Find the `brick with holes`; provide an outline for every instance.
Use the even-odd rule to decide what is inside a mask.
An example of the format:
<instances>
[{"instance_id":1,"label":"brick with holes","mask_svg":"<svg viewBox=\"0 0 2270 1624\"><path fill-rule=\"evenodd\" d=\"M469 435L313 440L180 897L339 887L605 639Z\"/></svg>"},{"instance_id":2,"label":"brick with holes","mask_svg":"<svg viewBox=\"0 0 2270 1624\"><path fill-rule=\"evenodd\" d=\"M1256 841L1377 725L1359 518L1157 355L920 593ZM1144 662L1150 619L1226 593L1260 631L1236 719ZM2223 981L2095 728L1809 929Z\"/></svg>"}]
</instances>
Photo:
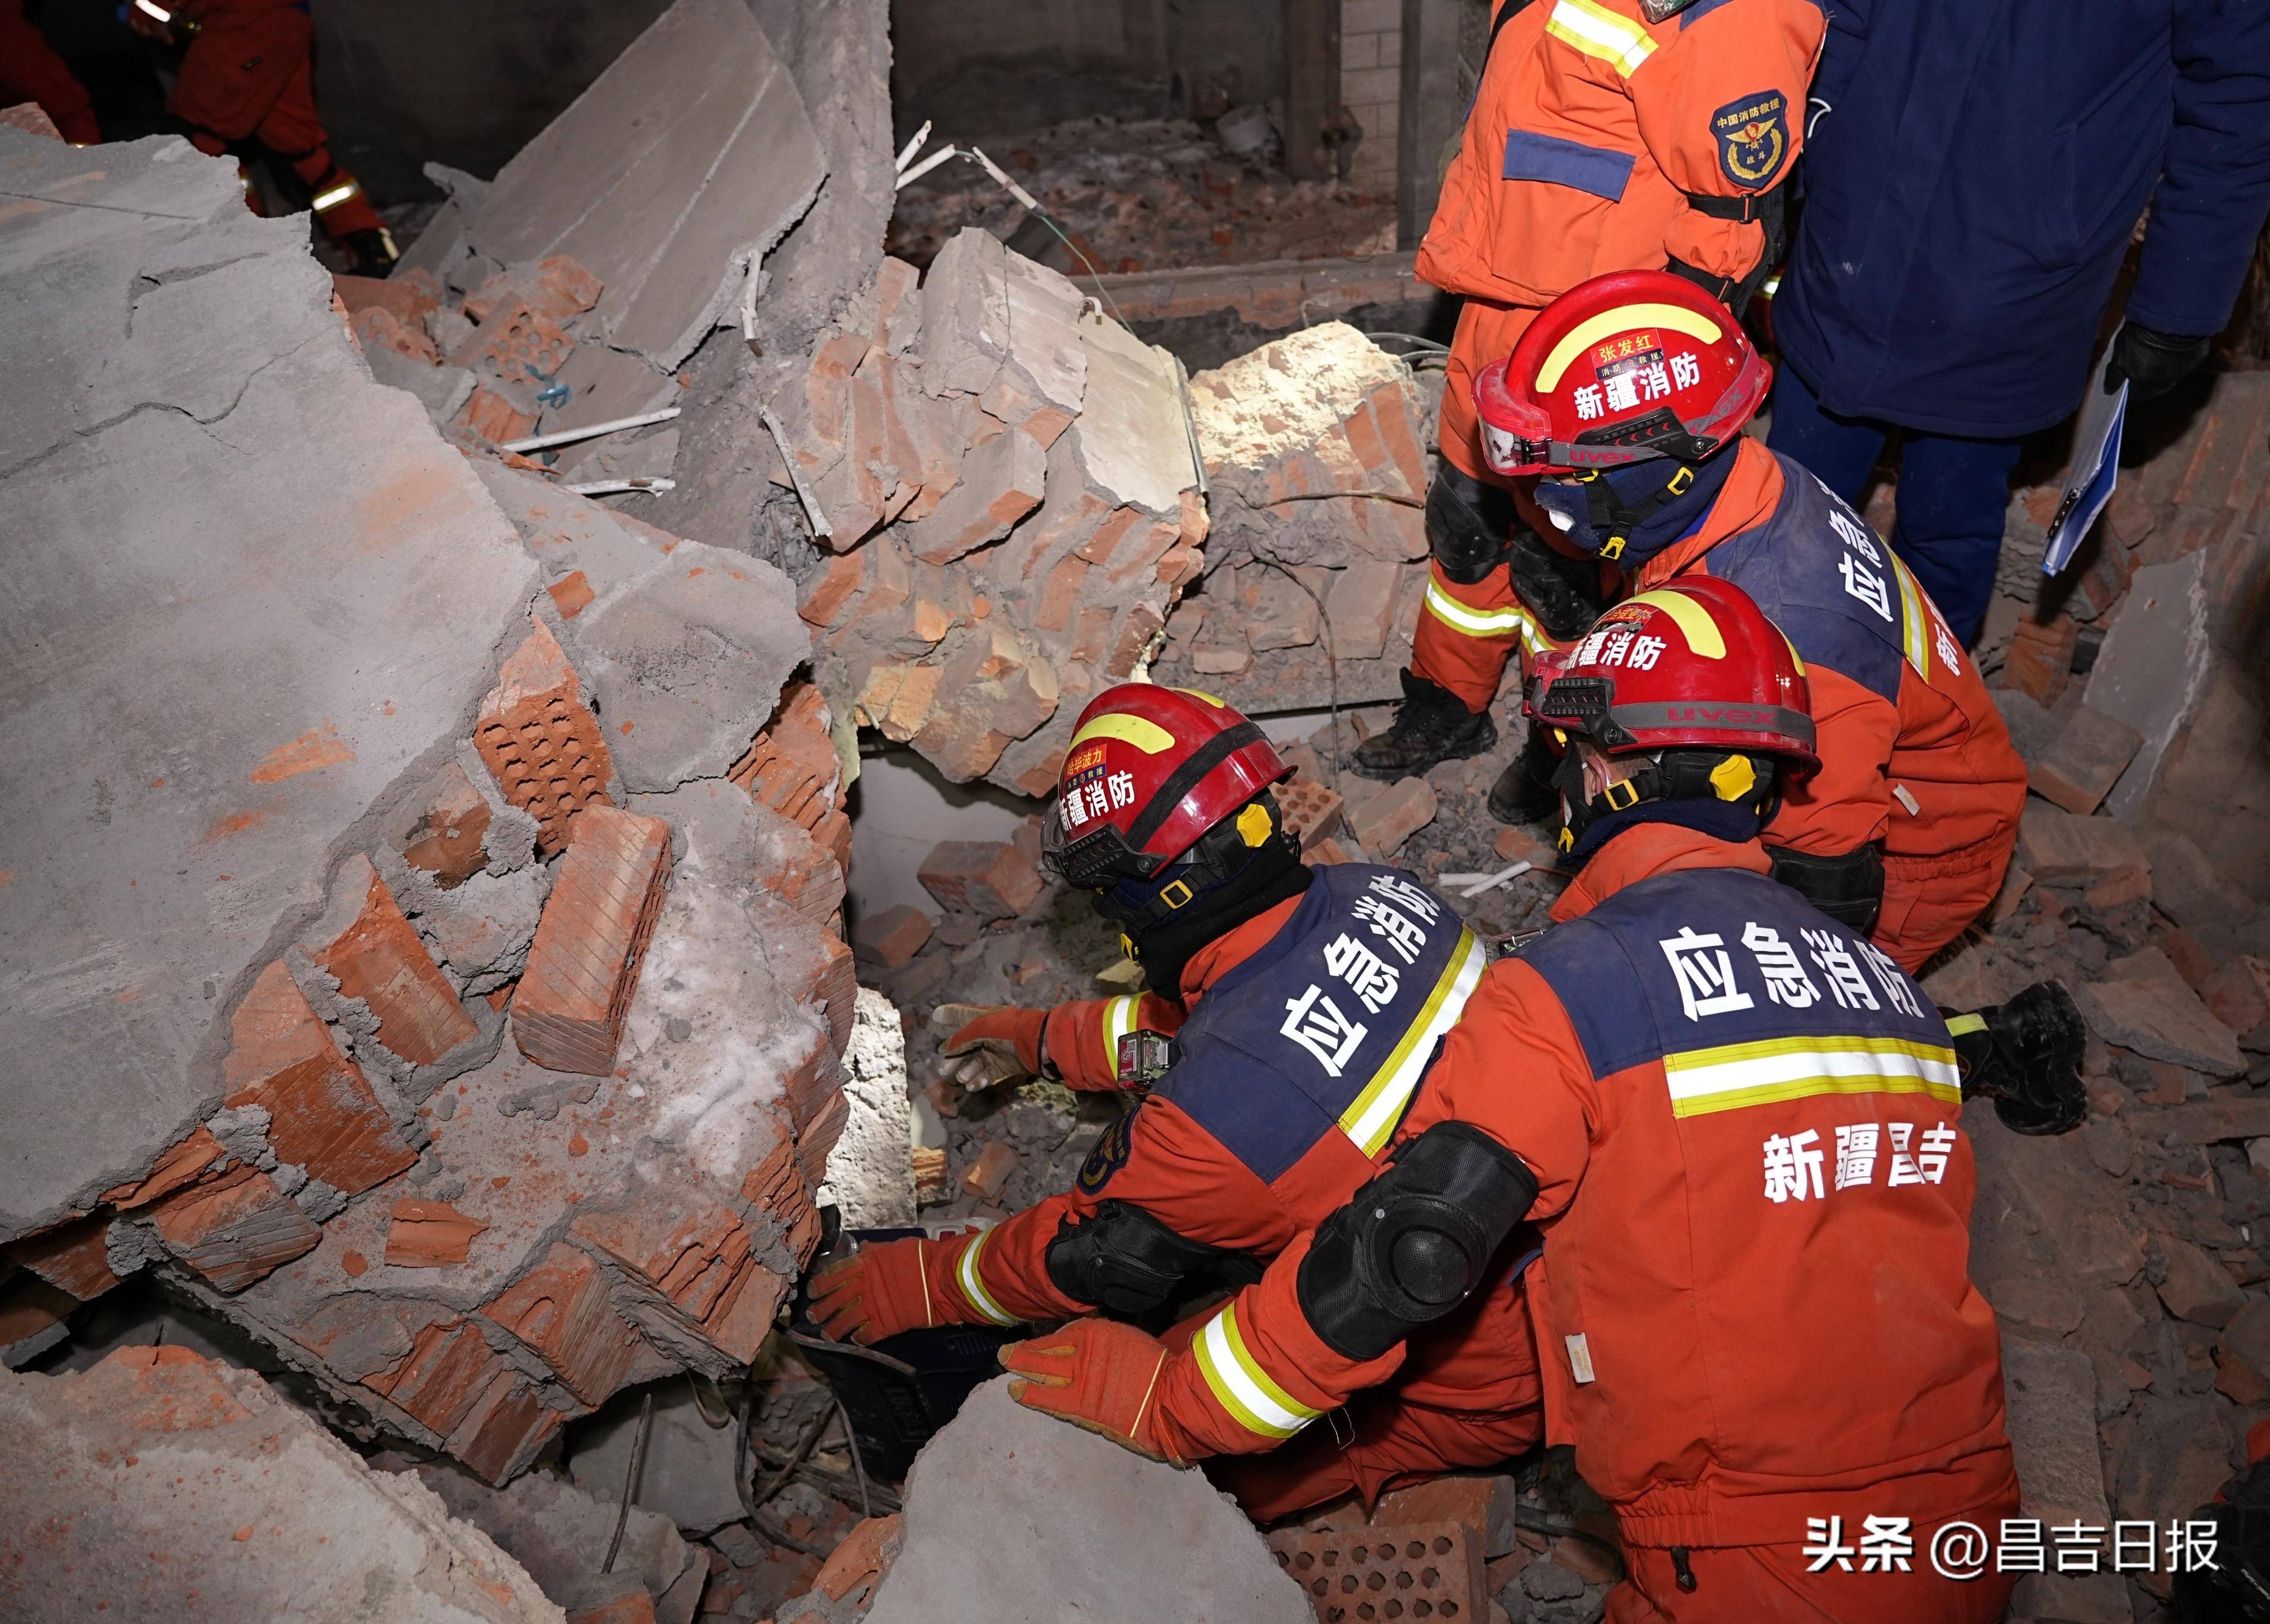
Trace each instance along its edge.
<instances>
[{"instance_id":1,"label":"brick with holes","mask_svg":"<svg viewBox=\"0 0 2270 1624\"><path fill-rule=\"evenodd\" d=\"M552 1070L601 1076L611 1072L642 960L658 916L671 867L671 832L667 822L597 805L578 815L551 895L545 903L513 1005L514 1039L523 1056Z\"/></svg>"},{"instance_id":2,"label":"brick with holes","mask_svg":"<svg viewBox=\"0 0 2270 1624\"><path fill-rule=\"evenodd\" d=\"M545 623L532 619L530 634L501 667L498 685L484 701L475 727L475 745L510 804L538 819L539 850L548 856L566 845L568 821L589 805L610 804L607 788L613 767L597 719L583 701L581 679Z\"/></svg>"}]
</instances>

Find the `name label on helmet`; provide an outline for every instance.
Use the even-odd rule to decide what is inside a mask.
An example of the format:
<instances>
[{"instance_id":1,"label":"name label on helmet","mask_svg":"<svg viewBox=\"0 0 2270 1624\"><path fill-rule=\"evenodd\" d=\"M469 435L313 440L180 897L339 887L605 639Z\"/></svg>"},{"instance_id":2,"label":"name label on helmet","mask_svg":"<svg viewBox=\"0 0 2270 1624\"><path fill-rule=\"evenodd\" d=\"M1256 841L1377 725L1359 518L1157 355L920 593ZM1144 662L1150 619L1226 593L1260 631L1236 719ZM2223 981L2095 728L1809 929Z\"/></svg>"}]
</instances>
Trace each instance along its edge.
<instances>
[{"instance_id":1,"label":"name label on helmet","mask_svg":"<svg viewBox=\"0 0 2270 1624\"><path fill-rule=\"evenodd\" d=\"M1065 820L1068 829L1077 830L1115 812L1132 807L1136 797L1132 774L1124 771L1106 774L1099 756L1097 763L1082 773L1069 775L1061 793Z\"/></svg>"}]
</instances>

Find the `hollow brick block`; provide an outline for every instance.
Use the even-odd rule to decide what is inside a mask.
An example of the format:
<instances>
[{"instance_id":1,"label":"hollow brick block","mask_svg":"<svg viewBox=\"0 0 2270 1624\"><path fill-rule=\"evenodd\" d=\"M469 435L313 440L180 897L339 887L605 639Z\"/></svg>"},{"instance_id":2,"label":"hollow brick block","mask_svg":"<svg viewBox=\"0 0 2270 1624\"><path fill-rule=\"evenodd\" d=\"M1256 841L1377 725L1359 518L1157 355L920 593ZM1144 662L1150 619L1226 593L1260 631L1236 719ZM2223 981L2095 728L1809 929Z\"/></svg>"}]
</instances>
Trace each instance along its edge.
<instances>
[{"instance_id":1,"label":"hollow brick block","mask_svg":"<svg viewBox=\"0 0 2270 1624\"><path fill-rule=\"evenodd\" d=\"M577 1248L555 1242L542 1262L486 1305L481 1312L530 1347L586 1404L603 1402L623 1381L635 1350L636 1332L614 1310L605 1274L596 1258Z\"/></svg>"},{"instance_id":2,"label":"hollow brick block","mask_svg":"<svg viewBox=\"0 0 2270 1624\"><path fill-rule=\"evenodd\" d=\"M228 1107L258 1106L271 1113L267 1137L278 1157L352 1197L408 1168L416 1159L361 1073L342 1053L280 961L263 970L232 1019L232 1049L223 1065Z\"/></svg>"},{"instance_id":3,"label":"hollow brick block","mask_svg":"<svg viewBox=\"0 0 2270 1624\"><path fill-rule=\"evenodd\" d=\"M119 1282L108 1265L107 1239L111 1220L108 1213L97 1213L20 1240L7 1247L6 1257L81 1302L94 1300Z\"/></svg>"},{"instance_id":4,"label":"hollow brick block","mask_svg":"<svg viewBox=\"0 0 2270 1624\"><path fill-rule=\"evenodd\" d=\"M609 804L605 788L612 772L611 758L597 718L582 701L580 681L560 646L542 621L533 619L531 634L504 664L497 687L484 701L475 728L475 745L510 804L536 818L539 826L538 845L546 856L566 846L568 821L588 806Z\"/></svg>"},{"instance_id":5,"label":"hollow brick block","mask_svg":"<svg viewBox=\"0 0 2270 1624\"><path fill-rule=\"evenodd\" d=\"M310 943L308 949L313 960L337 979L343 997L362 1000L379 1021L378 1041L394 1054L416 1065L429 1064L478 1032L382 879L366 858L350 859L364 876L365 895L360 911L352 924L329 943Z\"/></svg>"},{"instance_id":6,"label":"hollow brick block","mask_svg":"<svg viewBox=\"0 0 2270 1624\"><path fill-rule=\"evenodd\" d=\"M238 1293L320 1242L322 1230L265 1175L241 1162L212 1180L186 1186L154 1204L150 1213L168 1250L223 1293Z\"/></svg>"},{"instance_id":7,"label":"hollow brick block","mask_svg":"<svg viewBox=\"0 0 2270 1624\"><path fill-rule=\"evenodd\" d=\"M671 866L671 832L664 819L639 817L608 806L594 806L579 816L551 895L545 902L512 1007L515 1041L526 1057L552 1070L603 1076L610 1073L643 954L657 918Z\"/></svg>"}]
</instances>

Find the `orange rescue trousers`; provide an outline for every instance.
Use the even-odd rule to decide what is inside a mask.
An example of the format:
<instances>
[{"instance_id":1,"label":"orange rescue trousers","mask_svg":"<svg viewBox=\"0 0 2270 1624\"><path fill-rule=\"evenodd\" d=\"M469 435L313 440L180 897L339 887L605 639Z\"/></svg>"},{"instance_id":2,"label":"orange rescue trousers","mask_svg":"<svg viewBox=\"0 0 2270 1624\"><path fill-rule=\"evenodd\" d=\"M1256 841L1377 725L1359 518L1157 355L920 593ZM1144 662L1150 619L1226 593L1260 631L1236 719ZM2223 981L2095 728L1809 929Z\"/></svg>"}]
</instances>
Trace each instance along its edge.
<instances>
[{"instance_id":1,"label":"orange rescue trousers","mask_svg":"<svg viewBox=\"0 0 2270 1624\"><path fill-rule=\"evenodd\" d=\"M230 4L211 5L201 16L201 31L190 43L168 108L191 126L193 144L210 155L224 155L232 144L252 139L288 163L300 180L310 188L315 213L328 234L339 240L384 226L356 179L338 165L328 150L328 136L316 108L312 85L312 25L306 11L289 6Z\"/></svg>"},{"instance_id":2,"label":"orange rescue trousers","mask_svg":"<svg viewBox=\"0 0 2270 1624\"><path fill-rule=\"evenodd\" d=\"M1801 1542L1784 1546L1692 1548L1683 1554L1695 1588L1682 1591L1673 1552L1658 1547L1624 1547L1628 1577L1609 1592L1607 1624L1999 1624L2007 1607L2016 1576L1986 1569L1970 1580L1947 1578L1933 1568L1930 1554L1932 1529L1918 1530L1909 1572L1849 1572L1834 1566L1814 1574ZM1989 1531L2018 1509L2014 1498L2006 1507L1965 1519Z\"/></svg>"}]
</instances>

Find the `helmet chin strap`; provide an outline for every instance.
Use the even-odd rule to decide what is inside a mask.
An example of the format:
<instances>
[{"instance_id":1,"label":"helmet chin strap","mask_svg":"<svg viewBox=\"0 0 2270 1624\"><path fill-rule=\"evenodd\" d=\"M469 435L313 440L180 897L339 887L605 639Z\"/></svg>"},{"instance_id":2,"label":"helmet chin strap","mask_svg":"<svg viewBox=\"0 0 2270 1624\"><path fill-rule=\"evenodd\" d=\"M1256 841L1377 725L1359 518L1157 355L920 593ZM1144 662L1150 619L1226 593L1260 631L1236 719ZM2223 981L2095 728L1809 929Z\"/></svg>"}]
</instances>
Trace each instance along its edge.
<instances>
[{"instance_id":1,"label":"helmet chin strap","mask_svg":"<svg viewBox=\"0 0 2270 1624\"><path fill-rule=\"evenodd\" d=\"M1621 561L1632 535L1653 515L1689 490L1697 476L1695 463L1668 458L1675 470L1660 486L1635 503L1625 504L1613 482L1599 470L1588 470L1577 476L1587 493L1589 523L1595 534L1605 538L1599 548L1599 557L1612 562Z\"/></svg>"},{"instance_id":2,"label":"helmet chin strap","mask_svg":"<svg viewBox=\"0 0 2270 1624\"><path fill-rule=\"evenodd\" d=\"M1740 752L1672 749L1639 758L1637 768L1624 779L1606 783L1598 796L1585 796L1582 752L1572 747L1565 753L1553 780L1568 810L1557 843L1563 853L1572 850L1588 829L1601 818L1648 803L1668 801L1717 802L1747 808L1763 820L1776 800L1776 768L1771 759Z\"/></svg>"}]
</instances>

